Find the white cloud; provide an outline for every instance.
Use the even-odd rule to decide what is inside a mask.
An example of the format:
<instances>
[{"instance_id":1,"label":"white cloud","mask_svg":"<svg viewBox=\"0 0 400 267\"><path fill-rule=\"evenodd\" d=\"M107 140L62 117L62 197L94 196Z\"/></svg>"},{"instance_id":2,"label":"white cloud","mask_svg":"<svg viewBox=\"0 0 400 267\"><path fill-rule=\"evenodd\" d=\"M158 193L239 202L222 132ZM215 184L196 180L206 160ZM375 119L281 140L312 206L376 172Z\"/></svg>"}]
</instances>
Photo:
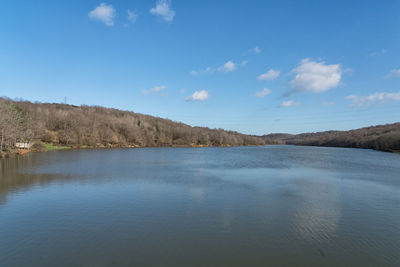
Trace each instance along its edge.
<instances>
[{"instance_id":1,"label":"white cloud","mask_svg":"<svg viewBox=\"0 0 400 267\"><path fill-rule=\"evenodd\" d=\"M204 90L199 90L201 91L196 91L190 96L185 99L187 101L203 101L209 98L209 94L208 91Z\"/></svg>"},{"instance_id":2,"label":"white cloud","mask_svg":"<svg viewBox=\"0 0 400 267\"><path fill-rule=\"evenodd\" d=\"M259 75L257 79L260 80L273 80L279 77L280 75L280 71L278 70L270 69L269 71L260 75Z\"/></svg>"},{"instance_id":3,"label":"white cloud","mask_svg":"<svg viewBox=\"0 0 400 267\"><path fill-rule=\"evenodd\" d=\"M212 67L207 67L206 69L202 70L198 70L196 71L194 70L190 72L190 75L194 75L192 76L202 74L211 73L215 71Z\"/></svg>"},{"instance_id":4,"label":"white cloud","mask_svg":"<svg viewBox=\"0 0 400 267\"><path fill-rule=\"evenodd\" d=\"M255 93L254 96L258 98L262 98L270 94L271 92L272 91L266 88L262 89L264 90Z\"/></svg>"},{"instance_id":5,"label":"white cloud","mask_svg":"<svg viewBox=\"0 0 400 267\"><path fill-rule=\"evenodd\" d=\"M375 103L379 103L383 104L384 102L391 101L400 101L400 92L389 93L385 92L379 92L366 96L350 95L345 98L352 101L352 106L360 106L358 107L365 106L369 106Z\"/></svg>"},{"instance_id":6,"label":"white cloud","mask_svg":"<svg viewBox=\"0 0 400 267\"><path fill-rule=\"evenodd\" d=\"M137 14L135 12L128 9L127 12L127 20L132 24L134 24L136 22L137 18Z\"/></svg>"},{"instance_id":7,"label":"white cloud","mask_svg":"<svg viewBox=\"0 0 400 267\"><path fill-rule=\"evenodd\" d=\"M341 80L342 72L340 64L327 65L323 62L319 62L311 61L308 59L304 59L300 62L299 66L291 71L296 74L295 78L290 82L294 90L299 92L304 91L309 91L317 93L326 91L339 85Z\"/></svg>"},{"instance_id":8,"label":"white cloud","mask_svg":"<svg viewBox=\"0 0 400 267\"><path fill-rule=\"evenodd\" d=\"M253 52L257 54L261 53L261 50L259 46L257 46L253 48Z\"/></svg>"},{"instance_id":9,"label":"white cloud","mask_svg":"<svg viewBox=\"0 0 400 267\"><path fill-rule=\"evenodd\" d=\"M227 61L224 65L218 68L218 71L225 72L230 72L234 71L237 67L235 63L231 61Z\"/></svg>"},{"instance_id":10,"label":"white cloud","mask_svg":"<svg viewBox=\"0 0 400 267\"><path fill-rule=\"evenodd\" d=\"M400 69L392 69L389 74L388 73L385 77L386 79L394 77L400 78Z\"/></svg>"},{"instance_id":11,"label":"white cloud","mask_svg":"<svg viewBox=\"0 0 400 267\"><path fill-rule=\"evenodd\" d=\"M280 107L291 107L296 106L300 104L300 102L296 102L292 100L287 100L289 101L285 101L280 104Z\"/></svg>"},{"instance_id":12,"label":"white cloud","mask_svg":"<svg viewBox=\"0 0 400 267\"><path fill-rule=\"evenodd\" d=\"M170 6L171 2L166 0L159 0L154 8L151 8L150 11L151 14L160 16L162 19L168 22L172 22L174 18L175 14L175 11L170 8Z\"/></svg>"},{"instance_id":13,"label":"white cloud","mask_svg":"<svg viewBox=\"0 0 400 267\"><path fill-rule=\"evenodd\" d=\"M152 87L152 91L153 91L157 93L162 91L166 89L168 87L166 86L157 86L153 88Z\"/></svg>"},{"instance_id":14,"label":"white cloud","mask_svg":"<svg viewBox=\"0 0 400 267\"><path fill-rule=\"evenodd\" d=\"M195 76L195 75L212 73L219 72L223 72L228 73L226 72L231 72L237 69L238 67L243 66L247 64L247 61L243 61L240 63L236 63L232 61L227 61L225 64L217 68L209 67L205 68L207 69L199 70L193 70L189 72L189 74Z\"/></svg>"},{"instance_id":15,"label":"white cloud","mask_svg":"<svg viewBox=\"0 0 400 267\"><path fill-rule=\"evenodd\" d=\"M108 5L105 3L101 3L101 4L91 11L89 13L89 18L96 20L102 21L104 23L108 26L114 26L114 20L116 15L116 11L112 5Z\"/></svg>"},{"instance_id":16,"label":"white cloud","mask_svg":"<svg viewBox=\"0 0 400 267\"><path fill-rule=\"evenodd\" d=\"M380 49L382 50L372 52L371 54L370 52L370 56L375 56L382 55L386 53L386 50L384 49Z\"/></svg>"},{"instance_id":17,"label":"white cloud","mask_svg":"<svg viewBox=\"0 0 400 267\"><path fill-rule=\"evenodd\" d=\"M146 95L153 94L158 94L162 93L166 88L167 90L167 86L161 85L162 86L157 86L147 90L142 90L142 93Z\"/></svg>"}]
</instances>

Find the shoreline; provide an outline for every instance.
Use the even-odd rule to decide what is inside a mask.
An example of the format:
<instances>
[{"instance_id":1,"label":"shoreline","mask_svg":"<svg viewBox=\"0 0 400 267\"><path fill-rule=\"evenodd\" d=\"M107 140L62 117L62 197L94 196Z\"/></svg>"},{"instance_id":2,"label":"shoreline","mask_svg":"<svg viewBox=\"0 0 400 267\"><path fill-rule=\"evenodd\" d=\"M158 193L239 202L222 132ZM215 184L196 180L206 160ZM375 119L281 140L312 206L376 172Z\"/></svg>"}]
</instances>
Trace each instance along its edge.
<instances>
[{"instance_id":1,"label":"shoreline","mask_svg":"<svg viewBox=\"0 0 400 267\"><path fill-rule=\"evenodd\" d=\"M257 147L266 146L281 145L313 147L339 148L345 148L360 149L397 154L400 154L400 151L394 150L389 151L385 150L378 150L371 148L353 147L331 146L318 146L306 145L284 144L274 144L252 145L223 145L219 146L207 145L183 145L149 146L136 146L132 145L128 146L82 146L78 147L70 146L59 146L51 144L47 144L45 145L51 145L49 150L48 148L44 151L33 151L26 149L16 149L11 152L0 152L0 159L11 158L15 157L24 156L31 153L42 153L54 151L59 150L76 150L107 149L124 149L147 148L208 148L213 148L248 147Z\"/></svg>"},{"instance_id":2,"label":"shoreline","mask_svg":"<svg viewBox=\"0 0 400 267\"><path fill-rule=\"evenodd\" d=\"M13 157L24 156L31 153L43 153L60 150L80 150L103 149L124 149L147 148L203 148L207 147L212 148L217 148L240 147L250 147L261 146L265 146L268 144L258 145L222 145L218 146L208 145L176 145L154 146L136 146L132 145L128 146L79 146L73 147L75 146L60 146L49 144L53 147L44 151L34 151L27 149L15 149L11 152L0 152L0 159L11 158Z\"/></svg>"}]
</instances>

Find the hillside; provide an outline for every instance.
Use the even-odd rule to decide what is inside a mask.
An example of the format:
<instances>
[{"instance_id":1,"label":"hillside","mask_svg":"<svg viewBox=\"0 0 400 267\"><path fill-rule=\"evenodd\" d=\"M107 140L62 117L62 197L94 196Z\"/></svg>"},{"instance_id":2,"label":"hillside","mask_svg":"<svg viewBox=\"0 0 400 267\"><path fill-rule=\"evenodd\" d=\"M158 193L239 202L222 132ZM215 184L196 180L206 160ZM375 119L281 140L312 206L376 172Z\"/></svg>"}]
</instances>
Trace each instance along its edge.
<instances>
[{"instance_id":1,"label":"hillside","mask_svg":"<svg viewBox=\"0 0 400 267\"><path fill-rule=\"evenodd\" d=\"M2 98L0 102L0 133L4 144L3 149L8 146L12 146L18 140L39 140L56 145L63 145L73 147L146 147L169 146L229 146L252 145L263 145L265 141L261 137L250 136L231 131L225 131L221 129L212 129L201 127L194 127L169 120L132 112L96 106L76 106L63 104L33 103L26 101L14 101Z\"/></svg>"},{"instance_id":2,"label":"hillside","mask_svg":"<svg viewBox=\"0 0 400 267\"><path fill-rule=\"evenodd\" d=\"M385 151L400 151L400 123L373 126L349 131L330 131L299 134L295 135L283 133L268 134L261 137L246 135L231 131L225 131L221 129L211 129L203 127L192 127L188 125L170 120L132 112L96 106L79 106L51 103L33 103L26 101L14 101L4 98L0 98L0 151L8 151L17 141L42 141L50 144L77 148L88 147L96 148L111 147L148 147L171 146L230 146L276 144L286 144L316 146L367 148Z\"/></svg>"},{"instance_id":3,"label":"hillside","mask_svg":"<svg viewBox=\"0 0 400 267\"><path fill-rule=\"evenodd\" d=\"M361 148L365 148L393 152L400 151L400 123L396 123L390 124L376 126L372 126L348 131L330 131L311 133L306 133L294 135L286 134L271 134L263 136L264 140L273 140L286 144L314 146L344 147Z\"/></svg>"}]
</instances>

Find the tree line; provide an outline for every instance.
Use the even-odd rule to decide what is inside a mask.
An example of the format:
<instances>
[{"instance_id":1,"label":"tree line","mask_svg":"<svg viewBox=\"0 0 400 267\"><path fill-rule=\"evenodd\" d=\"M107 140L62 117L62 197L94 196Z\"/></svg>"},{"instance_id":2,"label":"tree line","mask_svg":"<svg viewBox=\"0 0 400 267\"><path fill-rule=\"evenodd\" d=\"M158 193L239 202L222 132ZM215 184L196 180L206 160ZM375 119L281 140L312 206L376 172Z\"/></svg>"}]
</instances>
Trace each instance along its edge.
<instances>
[{"instance_id":1,"label":"tree line","mask_svg":"<svg viewBox=\"0 0 400 267\"><path fill-rule=\"evenodd\" d=\"M97 106L79 106L51 103L34 103L27 101L15 101L0 97L0 152L12 149L16 142L40 141L60 145L75 147L146 147L169 146L237 146L273 144L284 144L339 147L367 148L385 151L400 151L400 123L373 126L349 131L331 131L299 134L295 135L289 134L271 134L260 137L241 134L233 131L227 131L220 129L211 129L204 127L192 127L186 124L142 114Z\"/></svg>"},{"instance_id":2,"label":"tree line","mask_svg":"<svg viewBox=\"0 0 400 267\"><path fill-rule=\"evenodd\" d=\"M294 135L286 134L272 134L262 136L266 140L275 140L284 144L315 146L342 147L359 148L365 148L393 152L400 152L400 123L395 123L383 125L373 126L347 131L330 131L311 133L306 133Z\"/></svg>"},{"instance_id":3,"label":"tree line","mask_svg":"<svg viewBox=\"0 0 400 267\"><path fill-rule=\"evenodd\" d=\"M131 147L184 146L229 146L252 145L264 145L265 141L259 137L241 134L237 132L218 129L211 129L204 127L192 127L188 125L170 120L132 112L96 106L77 106L64 104L46 103L34 103L27 101L13 101L9 99L0 98L0 131L2 143L1 151L12 146L18 141L38 140L58 145L64 145L72 147Z\"/></svg>"}]
</instances>

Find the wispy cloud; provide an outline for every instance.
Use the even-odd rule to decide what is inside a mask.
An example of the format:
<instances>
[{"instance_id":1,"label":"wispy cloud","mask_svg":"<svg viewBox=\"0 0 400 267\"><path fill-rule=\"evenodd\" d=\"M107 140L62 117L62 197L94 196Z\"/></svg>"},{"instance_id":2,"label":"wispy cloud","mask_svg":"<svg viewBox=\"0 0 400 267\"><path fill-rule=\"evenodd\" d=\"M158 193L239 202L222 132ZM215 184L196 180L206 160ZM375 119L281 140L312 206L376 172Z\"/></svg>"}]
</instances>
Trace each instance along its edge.
<instances>
[{"instance_id":1,"label":"wispy cloud","mask_svg":"<svg viewBox=\"0 0 400 267\"><path fill-rule=\"evenodd\" d=\"M114 20L116 15L116 11L114 7L105 3L101 3L101 4L89 12L89 18L100 21L104 23L108 26L114 26Z\"/></svg>"},{"instance_id":2,"label":"wispy cloud","mask_svg":"<svg viewBox=\"0 0 400 267\"><path fill-rule=\"evenodd\" d=\"M366 96L350 95L345 98L352 101L352 106L364 107L369 106L370 106L375 103L379 103L382 104L389 101L400 101L400 92L395 92L391 93L385 92L379 92Z\"/></svg>"},{"instance_id":3,"label":"wispy cloud","mask_svg":"<svg viewBox=\"0 0 400 267\"><path fill-rule=\"evenodd\" d=\"M273 80L279 77L280 75L280 71L278 70L271 69L265 73L262 74L257 77L258 80Z\"/></svg>"},{"instance_id":4,"label":"wispy cloud","mask_svg":"<svg viewBox=\"0 0 400 267\"><path fill-rule=\"evenodd\" d=\"M388 73L385 77L386 79L393 78L393 77L400 78L400 69L392 69L389 74Z\"/></svg>"},{"instance_id":5,"label":"wispy cloud","mask_svg":"<svg viewBox=\"0 0 400 267\"><path fill-rule=\"evenodd\" d=\"M323 92L335 87L339 86L342 76L342 72L340 64L334 64L328 65L323 62L315 62L307 58L302 60L298 66L291 71L296 74L295 78L291 81L291 85L296 93L297 92L309 91L317 93Z\"/></svg>"},{"instance_id":6,"label":"wispy cloud","mask_svg":"<svg viewBox=\"0 0 400 267\"><path fill-rule=\"evenodd\" d=\"M295 106L300 105L300 102L296 102L293 100L287 100L289 101L284 101L278 106L282 108L291 107Z\"/></svg>"},{"instance_id":7,"label":"wispy cloud","mask_svg":"<svg viewBox=\"0 0 400 267\"><path fill-rule=\"evenodd\" d=\"M247 64L247 61L243 61L240 63L236 63L230 60L229 60L221 66L216 68L210 67L208 67L202 70L193 70L188 74L192 75L207 74L218 72L222 72L226 73L235 71L238 67L243 66Z\"/></svg>"},{"instance_id":8,"label":"wispy cloud","mask_svg":"<svg viewBox=\"0 0 400 267\"><path fill-rule=\"evenodd\" d=\"M253 48L253 52L257 54L261 53L262 52L260 47L258 46L257 46Z\"/></svg>"},{"instance_id":9,"label":"wispy cloud","mask_svg":"<svg viewBox=\"0 0 400 267\"><path fill-rule=\"evenodd\" d=\"M195 76L194 75L204 74L211 73L215 72L215 69L211 67L207 67L206 69L200 70L194 70L190 72L190 76L191 75Z\"/></svg>"},{"instance_id":10,"label":"wispy cloud","mask_svg":"<svg viewBox=\"0 0 400 267\"><path fill-rule=\"evenodd\" d=\"M128 9L127 12L127 19L130 24L134 24L135 23L137 19L137 15L136 12L132 11Z\"/></svg>"},{"instance_id":11,"label":"wispy cloud","mask_svg":"<svg viewBox=\"0 0 400 267\"><path fill-rule=\"evenodd\" d=\"M231 72L235 70L236 70L237 66L237 64L235 64L235 63L231 61L227 61L224 65L218 68L218 71L225 72Z\"/></svg>"},{"instance_id":12,"label":"wispy cloud","mask_svg":"<svg viewBox=\"0 0 400 267\"><path fill-rule=\"evenodd\" d=\"M209 98L209 94L208 91L204 90L199 90L201 91L196 91L191 95L184 100L188 101L203 101Z\"/></svg>"},{"instance_id":13,"label":"wispy cloud","mask_svg":"<svg viewBox=\"0 0 400 267\"><path fill-rule=\"evenodd\" d=\"M154 15L156 15L162 18L164 21L171 22L173 21L175 15L175 11L171 9L170 4L171 6L171 1L163 0L159 0L156 4L156 6L150 9L150 13Z\"/></svg>"},{"instance_id":14,"label":"wispy cloud","mask_svg":"<svg viewBox=\"0 0 400 267\"><path fill-rule=\"evenodd\" d=\"M147 90L142 90L142 93L146 95L155 94L161 94L166 88L167 90L167 86L161 85L162 86L157 86Z\"/></svg>"},{"instance_id":15,"label":"wispy cloud","mask_svg":"<svg viewBox=\"0 0 400 267\"><path fill-rule=\"evenodd\" d=\"M271 93L271 90L270 90L266 88L264 88L264 89L255 93L254 96L258 98L263 98Z\"/></svg>"},{"instance_id":16,"label":"wispy cloud","mask_svg":"<svg viewBox=\"0 0 400 267\"><path fill-rule=\"evenodd\" d=\"M384 49L380 49L382 50L372 52L371 54L370 52L370 56L377 56L382 55L386 53L386 50Z\"/></svg>"}]
</instances>

